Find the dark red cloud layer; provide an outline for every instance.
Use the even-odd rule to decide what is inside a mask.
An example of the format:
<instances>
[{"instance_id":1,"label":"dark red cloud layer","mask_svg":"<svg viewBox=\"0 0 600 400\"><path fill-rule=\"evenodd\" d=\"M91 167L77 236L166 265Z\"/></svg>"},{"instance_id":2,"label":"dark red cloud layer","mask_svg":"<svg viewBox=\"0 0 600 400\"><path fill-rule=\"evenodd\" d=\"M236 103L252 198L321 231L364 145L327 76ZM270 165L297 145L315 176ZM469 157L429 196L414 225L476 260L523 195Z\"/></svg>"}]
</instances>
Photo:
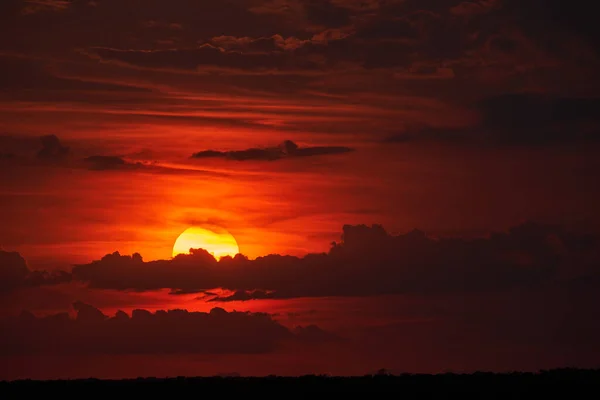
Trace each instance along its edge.
<instances>
[{"instance_id":1,"label":"dark red cloud layer","mask_svg":"<svg viewBox=\"0 0 600 400\"><path fill-rule=\"evenodd\" d=\"M29 269L24 258L19 253L0 250L0 293L13 290L18 288L35 286L50 285L71 282L71 274L63 271L55 271L51 272L36 270L33 271Z\"/></svg>"},{"instance_id":2,"label":"dark red cloud layer","mask_svg":"<svg viewBox=\"0 0 600 400\"><path fill-rule=\"evenodd\" d=\"M133 0L115 1L34 2L6 0L1 7L7 33L0 38L0 55L3 59L0 92L12 100L112 105L128 105L137 110L149 104L173 104L173 94L191 93L250 94L266 99L302 99L314 104L323 99L322 93L333 103L364 103L357 97L366 93L390 96L383 102L372 99L367 103L392 113L379 122L363 121L359 124L310 124L310 128L326 131L359 130L362 134L386 137L399 132L417 135L414 124L447 129L468 125L468 136L479 140L476 127L463 117L430 113L410 119L398 112L401 106L393 96L429 97L462 109L496 96L529 94L550 96L548 102L580 102L582 107L597 97L599 88L596 70L600 64L597 25L590 20L590 5L574 5L564 0L541 1L493 0L468 1L452 0L417 1L375 0L364 2L336 0L258 0L222 2L179 0L166 3L160 0L147 1L142 8ZM582 134L572 131L581 126L543 117L541 125L516 125L517 134L497 121L484 121L484 128L507 128L508 141L516 144L595 136L597 120L586 125ZM241 115L217 122L260 127L265 121L252 121ZM305 123L286 121L279 129L305 129ZM503 110L519 117L530 108L526 103L523 108ZM225 105L213 97L214 104L200 103L221 109ZM431 135L425 129L424 138L443 139L443 135ZM111 34L104 32L108 20L111 26ZM532 122L541 115L525 116ZM540 110L535 103L531 111Z\"/></svg>"},{"instance_id":3,"label":"dark red cloud layer","mask_svg":"<svg viewBox=\"0 0 600 400\"><path fill-rule=\"evenodd\" d=\"M516 287L535 287L550 282L562 281L571 284L577 280L597 277L600 257L597 237L593 235L580 235L569 232L560 227L528 223L512 228L508 233L495 233L486 238L470 239L448 238L432 238L417 230L401 235L390 235L380 226L345 226L341 244L335 243L328 253L301 256L269 255L250 260L243 256L225 257L218 261L203 249L193 250L192 255L180 255L172 259L145 262L139 254L128 256L116 252L91 263L75 266L72 271L73 280L87 282L90 288L148 290L170 288L175 293L201 292L214 288L223 288L237 292L230 297L217 298L221 301L246 300L254 298L276 298L342 296L365 296L408 293L462 293L504 290ZM6 263L2 268L8 276L16 268Z\"/></svg>"},{"instance_id":4,"label":"dark red cloud layer","mask_svg":"<svg viewBox=\"0 0 600 400\"><path fill-rule=\"evenodd\" d=\"M180 310L161 310L154 313L141 309L134 310L131 316L119 310L114 317L109 317L93 306L76 301L73 306L77 314L73 320L67 312L40 318L26 311L17 317L7 318L0 322L3 334L0 339L0 356L43 354L48 353L57 355L78 354L212 354L235 353L239 354L271 352L283 342L323 342L339 340L334 336L315 326L298 327L292 331L279 324L269 314L240 312L228 312L220 308L213 308L209 313Z\"/></svg>"}]
</instances>

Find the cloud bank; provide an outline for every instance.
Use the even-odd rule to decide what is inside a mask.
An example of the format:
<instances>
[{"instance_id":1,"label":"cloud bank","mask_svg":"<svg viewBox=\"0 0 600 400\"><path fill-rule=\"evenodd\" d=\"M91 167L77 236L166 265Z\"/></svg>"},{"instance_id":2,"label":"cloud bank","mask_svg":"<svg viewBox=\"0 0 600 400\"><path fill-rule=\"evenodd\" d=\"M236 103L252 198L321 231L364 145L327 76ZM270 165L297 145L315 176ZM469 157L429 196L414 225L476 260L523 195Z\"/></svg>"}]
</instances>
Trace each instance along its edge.
<instances>
[{"instance_id":1,"label":"cloud bank","mask_svg":"<svg viewBox=\"0 0 600 400\"><path fill-rule=\"evenodd\" d=\"M193 154L192 158L200 159L209 158L221 158L239 161L273 161L288 158L295 158L317 156L348 153L354 150L350 148L338 146L328 146L310 147L300 148L297 144L290 140L286 140L276 147L258 148L252 148L244 150L223 151L207 150L201 151Z\"/></svg>"},{"instance_id":2,"label":"cloud bank","mask_svg":"<svg viewBox=\"0 0 600 400\"><path fill-rule=\"evenodd\" d=\"M528 223L510 229L507 233L496 233L484 238L471 239L449 238L432 238L417 230L401 235L390 235L380 226L344 226L341 244L335 243L327 253L302 256L269 255L251 260L242 255L225 257L218 261L205 250L193 250L190 255L180 255L172 259L145 262L139 254L128 256L115 252L88 264L74 266L73 279L88 283L91 288L149 290L169 288L175 293L203 292L215 288L221 288L233 291L231 295L213 297L215 301L242 301L252 299L333 296L365 296L408 293L452 293L481 292L539 285L556 279L575 278L581 274L598 275L599 242L596 236L574 234L560 227Z\"/></svg>"},{"instance_id":3,"label":"cloud bank","mask_svg":"<svg viewBox=\"0 0 600 400\"><path fill-rule=\"evenodd\" d=\"M0 338L0 356L15 355L50 354L222 354L250 354L271 352L284 342L322 342L337 338L315 326L296 327L293 331L281 325L268 314L243 312L228 312L220 308L214 308L209 312L189 312L181 309L151 312L141 309L134 310L131 316L120 310L111 318L98 309L88 304L77 302L72 305L76 313L75 318L71 318L67 312L38 318L29 312L1 320L0 325L3 333Z\"/></svg>"},{"instance_id":4,"label":"cloud bank","mask_svg":"<svg viewBox=\"0 0 600 400\"><path fill-rule=\"evenodd\" d=\"M23 287L27 287L49 285L64 283L71 281L71 274L64 271L55 271L51 272L35 270L33 271L29 269L25 260L19 253L5 251L0 249L0 293L14 290Z\"/></svg>"}]
</instances>

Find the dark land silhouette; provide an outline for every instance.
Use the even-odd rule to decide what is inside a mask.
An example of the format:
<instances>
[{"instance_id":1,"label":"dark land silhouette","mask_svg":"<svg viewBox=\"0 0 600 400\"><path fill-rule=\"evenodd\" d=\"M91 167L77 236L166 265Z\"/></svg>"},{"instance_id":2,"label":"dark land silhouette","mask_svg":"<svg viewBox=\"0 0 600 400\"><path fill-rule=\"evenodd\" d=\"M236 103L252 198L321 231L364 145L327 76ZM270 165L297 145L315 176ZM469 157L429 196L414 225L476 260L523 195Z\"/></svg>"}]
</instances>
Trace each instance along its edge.
<instances>
[{"instance_id":1,"label":"dark land silhouette","mask_svg":"<svg viewBox=\"0 0 600 400\"><path fill-rule=\"evenodd\" d=\"M262 377L244 377L230 374L226 376L206 377L139 378L135 379L111 380L89 379L40 381L30 380L5 381L0 383L0 393L8 394L13 393L25 394L31 391L48 394L78 393L83 394L106 392L120 394L130 390L138 395L148 393L168 392L172 394L187 392L195 396L205 396L209 389L215 393L233 393L248 394L252 393L275 394L287 396L304 392L319 393L359 393L363 394L386 393L398 395L402 398L503 398L542 398L539 396L560 395L569 398L595 398L600 392L600 369L576 369L567 368L534 372L511 372L505 373L477 372L469 374L450 373L434 374L408 374L392 375L383 370L373 374L351 377L320 375L310 375L295 377L270 376Z\"/></svg>"}]
</instances>

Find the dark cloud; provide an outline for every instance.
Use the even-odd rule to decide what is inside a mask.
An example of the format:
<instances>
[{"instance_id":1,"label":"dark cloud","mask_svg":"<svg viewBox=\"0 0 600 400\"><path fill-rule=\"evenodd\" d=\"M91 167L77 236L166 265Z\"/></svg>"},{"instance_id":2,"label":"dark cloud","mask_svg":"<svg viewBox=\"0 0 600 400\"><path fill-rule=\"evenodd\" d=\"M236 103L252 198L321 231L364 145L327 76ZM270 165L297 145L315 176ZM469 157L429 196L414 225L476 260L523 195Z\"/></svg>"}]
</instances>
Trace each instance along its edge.
<instances>
[{"instance_id":1,"label":"dark cloud","mask_svg":"<svg viewBox=\"0 0 600 400\"><path fill-rule=\"evenodd\" d=\"M71 154L69 147L64 145L56 135L49 134L37 137L33 136L0 135L0 154L4 154L6 159L14 161L22 161L29 158L33 161L54 164L63 162L67 160Z\"/></svg>"},{"instance_id":2,"label":"dark cloud","mask_svg":"<svg viewBox=\"0 0 600 400\"><path fill-rule=\"evenodd\" d=\"M239 290L228 296L219 296L215 295L210 292L203 293L209 298L208 302L220 302L243 301L256 300L265 299L269 299L274 298L274 293L269 291L261 290Z\"/></svg>"},{"instance_id":3,"label":"dark cloud","mask_svg":"<svg viewBox=\"0 0 600 400\"><path fill-rule=\"evenodd\" d=\"M357 67L378 68L413 68L424 63L439 67L450 65L459 69L469 64L483 70L496 66L495 61L481 51L490 38L512 33L533 42L535 47L550 55L572 55L565 45L568 36L580 41L584 47L598 51L600 35L589 5L573 6L564 0L541 1L493 0L463 1L456 0L406 1L266 0L230 3L177 0L165 11L163 2L156 0L146 2L142 10L134 0L96 2L93 7L85 2L55 2L61 7L49 7L61 11L25 17L17 11L19 2L6 1L9 30L55 27L53 31L40 28L45 34L20 35L17 40L3 42L8 51L25 53L29 50L46 51L53 49L60 55L78 48L84 53L106 61L115 61L143 68L159 68L193 70L204 67L249 71L322 71L341 67L352 70ZM347 32L340 40L346 51L313 39L325 33L340 30ZM524 60L516 58L505 69L515 71L524 67ZM107 35L103 29L107 20L111 20L111 34ZM280 51L301 48L299 52ZM573 62L564 57L563 64Z\"/></svg>"},{"instance_id":4,"label":"dark cloud","mask_svg":"<svg viewBox=\"0 0 600 400\"><path fill-rule=\"evenodd\" d=\"M477 136L473 137L474 133L476 135L481 133L474 131L471 127L459 128L422 127L410 128L402 132L388 136L383 139L383 143L401 143L424 142L457 143L463 143L478 140Z\"/></svg>"},{"instance_id":5,"label":"dark cloud","mask_svg":"<svg viewBox=\"0 0 600 400\"><path fill-rule=\"evenodd\" d=\"M133 163L126 161L123 157L117 156L96 155L87 157L83 160L90 170L111 170L130 169L134 169L143 165L140 163Z\"/></svg>"},{"instance_id":6,"label":"dark cloud","mask_svg":"<svg viewBox=\"0 0 600 400\"><path fill-rule=\"evenodd\" d=\"M37 154L37 159L48 159L52 160L65 158L69 153L69 147L63 146L60 141L56 135L47 135L40 138L42 146L40 150Z\"/></svg>"},{"instance_id":7,"label":"dark cloud","mask_svg":"<svg viewBox=\"0 0 600 400\"><path fill-rule=\"evenodd\" d=\"M298 340L305 342L317 343L336 342L341 340L341 338L337 336L325 331L316 325L309 325L305 327L299 326L294 328L293 332Z\"/></svg>"},{"instance_id":8,"label":"dark cloud","mask_svg":"<svg viewBox=\"0 0 600 400\"><path fill-rule=\"evenodd\" d=\"M307 18L293 35L286 35L281 30L265 36L235 35L223 30L198 46L175 46L169 49L149 48L96 47L85 49L82 53L100 60L125 64L139 68L183 70L191 71L216 70L240 73L262 73L321 74L337 70L352 70L358 68L408 68L414 62L431 61L439 65L443 58L459 58L466 49L460 48L469 42L467 33L461 23L415 7L397 10L382 9L375 13L364 14L360 8L352 8L342 3L312 0L287 4L280 2L267 2L252 9L255 15L286 15L296 9Z\"/></svg>"},{"instance_id":9,"label":"dark cloud","mask_svg":"<svg viewBox=\"0 0 600 400\"><path fill-rule=\"evenodd\" d=\"M201 38L209 38L223 32L238 36L243 35L262 36L278 32L287 33L292 28L286 28L285 22L272 15L258 15L250 12L249 7L256 1L222 2L212 2L189 0L173 0L166 9L163 0L149 0L144 2L144 7L140 7L138 0L75 1L68 7L51 12L24 13L27 3L20 0L4 0L2 5L3 15L10 23L6 28L11 28L9 32L26 31L30 34L12 38L12 43L6 38L0 41L0 47L12 49L20 48L24 52L52 52L66 54L68 50L93 45L115 46L127 43L146 45L155 44L157 40L170 38L165 34L174 35L184 32L190 34L185 43L192 43ZM149 20L151 25L169 26L171 32L147 27ZM104 28L109 20L111 25L111 31L107 33ZM185 29L179 30L179 25ZM47 28L54 28L51 32Z\"/></svg>"},{"instance_id":10,"label":"dark cloud","mask_svg":"<svg viewBox=\"0 0 600 400\"><path fill-rule=\"evenodd\" d=\"M162 288L180 289L188 293L195 290L199 292L216 288L230 289L234 294L214 297L222 301L248 300L254 298L279 298L325 296L363 296L406 293L460 293L502 290L507 288L536 286L577 270L570 271L569 263L578 260L578 268L583 268L593 275L599 273L593 263L598 261L598 242L597 237L570 233L559 227L528 223L512 228L508 233L496 233L486 238L470 239L432 238L417 230L399 236L390 235L380 226L345 226L342 243L334 244L328 253L307 255L301 258L292 256L270 255L250 260L241 255L216 260L204 250L196 250L190 255L180 255L171 260L144 262L139 254L124 256L116 252L91 263L74 267L72 276L96 288L151 290Z\"/></svg>"},{"instance_id":11,"label":"dark cloud","mask_svg":"<svg viewBox=\"0 0 600 400\"><path fill-rule=\"evenodd\" d=\"M312 41L308 40L302 40L295 37L289 37L285 38L277 34L270 37L258 38L224 36L212 37L211 42L213 45L226 50L236 50L246 54L250 53L265 54L286 50L294 50Z\"/></svg>"},{"instance_id":12,"label":"dark cloud","mask_svg":"<svg viewBox=\"0 0 600 400\"><path fill-rule=\"evenodd\" d=\"M220 308L214 308L209 312L190 312L181 309L151 312L143 309L134 310L130 316L120 310L111 318L91 305L77 302L73 305L77 316L73 319L66 313L37 318L26 311L19 316L3 319L0 324L3 333L0 339L0 352L4 356L10 355L69 354L228 354L247 354L273 352L281 343L293 341L313 341L321 342L331 340L335 337L315 326L300 328L293 332L280 324L267 314L243 312L228 312Z\"/></svg>"},{"instance_id":13,"label":"dark cloud","mask_svg":"<svg viewBox=\"0 0 600 400\"><path fill-rule=\"evenodd\" d=\"M39 12L57 12L65 10L76 0L23 0L24 5L22 9L22 14L31 14Z\"/></svg>"},{"instance_id":14,"label":"dark cloud","mask_svg":"<svg viewBox=\"0 0 600 400\"><path fill-rule=\"evenodd\" d=\"M105 61L114 61L145 68L164 69L202 70L203 68L229 70L241 72L263 72L270 73L274 71L288 71L299 73L320 69L319 64L309 59L297 57L287 52L249 52L245 53L235 50L227 50L207 43L195 48L156 50L126 50L106 48L91 48L89 55ZM258 39L247 42L251 44L259 45L262 41ZM285 46L285 40L282 45Z\"/></svg>"},{"instance_id":15,"label":"dark cloud","mask_svg":"<svg viewBox=\"0 0 600 400\"><path fill-rule=\"evenodd\" d=\"M522 2L510 0L452 1L259 0L246 2L196 2L189 0L174 0L167 11L162 0L149 0L141 9L135 0L105 0L91 7L85 2L75 2L59 12L41 12L26 16L14 11L16 2L7 2L7 31L15 33L0 39L0 51L7 62L0 69L9 71L0 75L0 89L10 93L9 99L29 99L54 98L87 104L94 102L111 105L127 97L132 109L140 109L150 103L165 105L173 101L172 93L199 90L208 92L217 85L217 93L253 93L299 99L309 91L327 93L329 101L360 102L353 94L362 92L431 97L457 108L476 98L528 89L540 92L557 92L570 96L597 91L597 28L590 18L590 6L574 7L560 0ZM390 132L407 123L404 114L374 116L355 124L333 118L329 121L299 126L286 116L277 119L283 129L297 128L305 131ZM229 122L197 116L144 115L143 119L177 119L178 123L208 124ZM263 130L268 125L258 116L254 122L240 116L230 123ZM148 88L148 93L137 93L124 82ZM387 113L395 104L369 104ZM425 123L428 117L420 114L415 122ZM450 119L455 122L452 116L436 115L436 119ZM106 21L110 21L111 31L106 33Z\"/></svg>"},{"instance_id":16,"label":"dark cloud","mask_svg":"<svg viewBox=\"0 0 600 400\"><path fill-rule=\"evenodd\" d=\"M469 17L487 13L495 8L500 6L501 2L500 0L483 0L479 1L464 1L450 8L451 14Z\"/></svg>"},{"instance_id":17,"label":"dark cloud","mask_svg":"<svg viewBox=\"0 0 600 400\"><path fill-rule=\"evenodd\" d=\"M4 142L7 149L6 157L1 157L11 162L16 161L26 164L30 164L43 163L40 165L55 165L74 168L86 168L92 170L133 170L146 167L147 168L153 167L154 162L148 161L131 161L121 156L103 155L97 155L80 158L72 151L70 147L63 145L60 139L55 134L41 136L38 138L23 138L7 136L0 137L0 146ZM36 150L35 155L29 159L33 149Z\"/></svg>"},{"instance_id":18,"label":"dark cloud","mask_svg":"<svg viewBox=\"0 0 600 400\"><path fill-rule=\"evenodd\" d=\"M202 159L203 158L222 158L240 161L250 161L254 160L265 161L273 161L288 158L294 158L316 156L348 153L354 150L350 148L338 146L330 146L308 147L302 148L290 140L286 140L277 147L259 148L252 148L244 150L224 151L207 150L198 152L193 154L192 158Z\"/></svg>"},{"instance_id":19,"label":"dark cloud","mask_svg":"<svg viewBox=\"0 0 600 400\"><path fill-rule=\"evenodd\" d=\"M487 40L505 32L499 26L514 24L515 16L519 16L525 11L515 8L511 2L489 1L468 2L450 1L434 1L425 3L409 2L390 2L365 12L359 8L346 6L342 3L325 1L310 2L268 2L253 8L255 15L286 15L294 10L306 16L305 26L301 27L294 36L288 36L276 31L271 35L256 37L248 35L215 35L197 48L145 49L93 48L91 53L106 61L117 61L140 67L195 70L204 66L242 71L262 70L267 71L285 71L299 73L303 70L323 72L332 68L404 68L415 67L422 63L431 63L438 68L450 63L460 66L466 61L473 63L472 54L477 54L482 69L492 60L484 60L485 54L480 52ZM333 45L314 40L323 32L330 32L337 29L343 29L348 33L339 38L342 47L349 50L340 52L337 44ZM533 35L516 19L517 25L513 27L529 37ZM551 21L554 14L543 12L539 14ZM281 49L302 50L288 54ZM314 33L317 26L321 30Z\"/></svg>"},{"instance_id":20,"label":"dark cloud","mask_svg":"<svg viewBox=\"0 0 600 400\"><path fill-rule=\"evenodd\" d=\"M63 271L49 272L36 270L32 271L29 269L25 260L18 252L11 252L0 250L0 292L8 292L23 287L50 285L69 282L71 279L71 274Z\"/></svg>"},{"instance_id":21,"label":"dark cloud","mask_svg":"<svg viewBox=\"0 0 600 400\"><path fill-rule=\"evenodd\" d=\"M160 157L152 152L138 152L128 156L114 155L94 155L82 158L79 154L87 151L76 147L73 152L70 147L63 145L60 139L55 135L47 135L39 137L23 137L12 135L0 135L0 162L12 167L19 166L54 167L81 169L87 169L93 171L115 171L132 172L139 171L160 174L187 174L203 176L226 177L228 173L181 167L175 167L160 165L155 159Z\"/></svg>"},{"instance_id":22,"label":"dark cloud","mask_svg":"<svg viewBox=\"0 0 600 400\"><path fill-rule=\"evenodd\" d=\"M486 98L475 105L474 109L479 115L479 121L475 126L459 128L428 127L413 129L388 137L384 141L401 143L417 141L432 141L492 145L540 146L548 145L587 144L600 141L600 98L559 98L545 95L524 93L526 94L509 94Z\"/></svg>"},{"instance_id":23,"label":"dark cloud","mask_svg":"<svg viewBox=\"0 0 600 400\"><path fill-rule=\"evenodd\" d=\"M29 273L29 270L24 258L18 252L7 252L0 249L0 290L6 290L23 285Z\"/></svg>"}]
</instances>

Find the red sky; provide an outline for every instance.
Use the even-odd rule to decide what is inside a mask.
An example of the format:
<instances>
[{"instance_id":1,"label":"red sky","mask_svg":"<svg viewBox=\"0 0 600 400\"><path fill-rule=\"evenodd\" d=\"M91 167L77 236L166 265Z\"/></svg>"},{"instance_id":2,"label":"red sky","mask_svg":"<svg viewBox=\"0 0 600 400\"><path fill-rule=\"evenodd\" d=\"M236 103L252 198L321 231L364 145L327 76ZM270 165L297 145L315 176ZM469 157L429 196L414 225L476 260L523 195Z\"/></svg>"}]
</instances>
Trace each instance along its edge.
<instances>
[{"instance_id":1,"label":"red sky","mask_svg":"<svg viewBox=\"0 0 600 400\"><path fill-rule=\"evenodd\" d=\"M588 338L597 331L598 242L600 90L600 33L589 9L560 0L423 0L241 0L237 1L147 0L3 0L0 6L0 203L0 312L4 319L28 310L39 316L68 311L75 318L74 302L84 302L112 317L116 311L183 309L208 313L213 307L268 315L279 325L292 331L293 338L265 335L272 343L247 343L252 356L241 355L260 316L230 314L230 326L218 336L249 330L242 339L233 337L221 349L208 345L165 351L150 344L133 354L98 343L90 359L88 344L78 342L53 353L22 339L32 327L9 319L3 322L16 335L0 338L2 365L0 378L30 377L244 373L364 373L383 368L412 371L537 368L597 365ZM173 243L186 227L216 225L229 230L249 260L237 259L225 264L200 255L170 262ZM168 342L187 343L170 324L195 327L194 315L175 321L155 320ZM110 333L125 339L139 328L136 318L117 326L91 312ZM318 325L319 337L306 341L295 326ZM75 326L47 326L68 343ZM373 228L348 234L345 226L381 224L386 232ZM415 228L426 233L427 239L406 235ZM118 250L120 256L93 263ZM101 360L82 368L82 359ZM125 257L139 252L145 261Z\"/></svg>"}]
</instances>

